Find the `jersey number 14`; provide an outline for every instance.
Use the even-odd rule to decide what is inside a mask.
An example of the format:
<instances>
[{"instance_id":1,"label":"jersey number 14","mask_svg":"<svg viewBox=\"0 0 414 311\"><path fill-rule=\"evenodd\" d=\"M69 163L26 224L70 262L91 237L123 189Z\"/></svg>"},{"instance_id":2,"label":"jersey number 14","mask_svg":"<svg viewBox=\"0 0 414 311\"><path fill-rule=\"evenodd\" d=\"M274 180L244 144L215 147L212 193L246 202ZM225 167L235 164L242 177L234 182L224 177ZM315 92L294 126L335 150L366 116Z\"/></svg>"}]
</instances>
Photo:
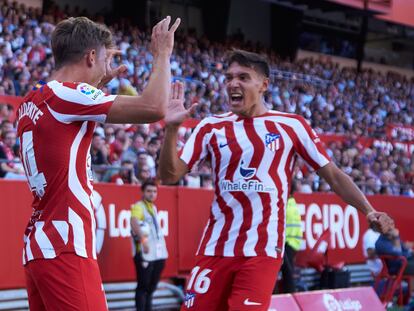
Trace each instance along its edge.
<instances>
[{"instance_id":1,"label":"jersey number 14","mask_svg":"<svg viewBox=\"0 0 414 311\"><path fill-rule=\"evenodd\" d=\"M24 167L30 188L32 192L34 191L39 198L43 197L47 183L44 174L38 171L35 155L33 141L33 135L32 131L28 131L23 133L21 140L21 157Z\"/></svg>"}]
</instances>

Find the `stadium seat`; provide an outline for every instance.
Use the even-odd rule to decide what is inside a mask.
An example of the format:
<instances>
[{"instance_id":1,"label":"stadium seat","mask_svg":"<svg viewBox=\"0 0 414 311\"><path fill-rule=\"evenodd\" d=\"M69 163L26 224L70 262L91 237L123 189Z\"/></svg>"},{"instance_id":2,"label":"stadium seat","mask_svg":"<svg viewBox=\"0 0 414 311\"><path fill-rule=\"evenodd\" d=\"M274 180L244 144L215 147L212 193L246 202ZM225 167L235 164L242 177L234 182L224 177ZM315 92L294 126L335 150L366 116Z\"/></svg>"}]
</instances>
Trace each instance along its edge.
<instances>
[{"instance_id":1,"label":"stadium seat","mask_svg":"<svg viewBox=\"0 0 414 311\"><path fill-rule=\"evenodd\" d=\"M383 267L381 271L375 278L374 287L381 301L385 307L391 302L392 302L395 295L398 295L398 303L401 307L403 304L403 292L402 283L403 273L407 265L407 259L403 256L382 255L380 258L383 264ZM397 260L401 262L400 268L395 274L391 274L388 267L387 263L392 260Z\"/></svg>"},{"instance_id":2,"label":"stadium seat","mask_svg":"<svg viewBox=\"0 0 414 311\"><path fill-rule=\"evenodd\" d=\"M305 268L311 267L320 273L326 268L339 269L343 268L345 262L335 262L329 261L328 253L330 244L331 234L329 227L321 235L317 241L312 249L308 251L301 251L297 253L296 258L296 265L300 267Z\"/></svg>"}]
</instances>

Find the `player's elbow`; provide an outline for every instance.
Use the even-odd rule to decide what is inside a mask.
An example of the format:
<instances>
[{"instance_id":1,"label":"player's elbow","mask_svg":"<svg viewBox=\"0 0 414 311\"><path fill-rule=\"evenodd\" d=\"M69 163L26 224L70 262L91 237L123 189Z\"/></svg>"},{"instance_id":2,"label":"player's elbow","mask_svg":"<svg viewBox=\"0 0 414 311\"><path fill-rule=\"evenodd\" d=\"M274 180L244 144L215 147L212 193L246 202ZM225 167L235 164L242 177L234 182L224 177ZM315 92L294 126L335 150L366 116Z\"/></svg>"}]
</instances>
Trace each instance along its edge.
<instances>
[{"instance_id":1,"label":"player's elbow","mask_svg":"<svg viewBox=\"0 0 414 311\"><path fill-rule=\"evenodd\" d=\"M333 191L338 194L342 193L345 189L349 189L349 186L354 183L353 182L351 178L341 170L337 169L333 176L333 177L329 182L329 184Z\"/></svg>"},{"instance_id":2,"label":"player's elbow","mask_svg":"<svg viewBox=\"0 0 414 311\"><path fill-rule=\"evenodd\" d=\"M159 119L160 120L164 119L166 115L166 113L165 108L164 110L160 110L157 115L157 116Z\"/></svg>"},{"instance_id":3,"label":"player's elbow","mask_svg":"<svg viewBox=\"0 0 414 311\"><path fill-rule=\"evenodd\" d=\"M144 95L143 96L143 101L149 103L151 103L151 114L154 122L155 121L159 121L165 118L168 101L168 99L163 96L152 95L148 96L146 94Z\"/></svg>"},{"instance_id":4,"label":"player's elbow","mask_svg":"<svg viewBox=\"0 0 414 311\"><path fill-rule=\"evenodd\" d=\"M157 102L154 106L154 107L156 111L154 111L154 115L160 120L164 119L166 115L166 111L167 105L168 100L166 100L162 98L160 100L158 97Z\"/></svg>"},{"instance_id":5,"label":"player's elbow","mask_svg":"<svg viewBox=\"0 0 414 311\"><path fill-rule=\"evenodd\" d=\"M158 174L162 184L165 185L174 185L178 183L180 178L181 177L177 176L176 175L169 172L166 172L162 170L159 170L159 174Z\"/></svg>"},{"instance_id":6,"label":"player's elbow","mask_svg":"<svg viewBox=\"0 0 414 311\"><path fill-rule=\"evenodd\" d=\"M179 182L179 178L174 176L163 176L165 177L160 177L161 181L162 184L165 185L175 185Z\"/></svg>"},{"instance_id":7,"label":"player's elbow","mask_svg":"<svg viewBox=\"0 0 414 311\"><path fill-rule=\"evenodd\" d=\"M176 157L173 153L172 157L165 157L160 156L160 164L158 170L158 175L162 183L166 185L173 185L177 184L184 175L188 172L188 168L186 164L181 160L174 157ZM174 160L170 161L171 158Z\"/></svg>"},{"instance_id":8,"label":"player's elbow","mask_svg":"<svg viewBox=\"0 0 414 311\"><path fill-rule=\"evenodd\" d=\"M161 109L156 109L158 110L154 110L152 114L153 122L159 121L165 118L166 112L165 114L165 110Z\"/></svg>"}]
</instances>

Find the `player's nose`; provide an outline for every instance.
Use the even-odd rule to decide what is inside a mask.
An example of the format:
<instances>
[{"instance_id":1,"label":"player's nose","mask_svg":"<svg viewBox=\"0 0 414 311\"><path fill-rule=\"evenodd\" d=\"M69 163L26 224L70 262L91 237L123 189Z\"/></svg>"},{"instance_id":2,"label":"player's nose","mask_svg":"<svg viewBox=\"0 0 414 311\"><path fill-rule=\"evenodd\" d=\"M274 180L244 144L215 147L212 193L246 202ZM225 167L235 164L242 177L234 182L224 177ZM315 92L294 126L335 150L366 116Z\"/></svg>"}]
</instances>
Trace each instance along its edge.
<instances>
[{"instance_id":1,"label":"player's nose","mask_svg":"<svg viewBox=\"0 0 414 311\"><path fill-rule=\"evenodd\" d=\"M233 91L240 87L240 84L238 80L236 79L232 79L232 80L228 82L227 86L229 91Z\"/></svg>"}]
</instances>

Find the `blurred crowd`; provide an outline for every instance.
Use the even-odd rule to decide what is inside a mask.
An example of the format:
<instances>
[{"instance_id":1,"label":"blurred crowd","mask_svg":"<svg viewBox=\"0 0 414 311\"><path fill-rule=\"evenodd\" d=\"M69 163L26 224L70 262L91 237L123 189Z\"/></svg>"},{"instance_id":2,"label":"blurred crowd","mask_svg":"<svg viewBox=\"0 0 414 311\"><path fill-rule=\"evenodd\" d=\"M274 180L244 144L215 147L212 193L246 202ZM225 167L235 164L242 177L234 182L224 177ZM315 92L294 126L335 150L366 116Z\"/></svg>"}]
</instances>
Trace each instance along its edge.
<instances>
[{"instance_id":1,"label":"blurred crowd","mask_svg":"<svg viewBox=\"0 0 414 311\"><path fill-rule=\"evenodd\" d=\"M414 107L414 81L395 73L384 74L371 70L365 70L358 75L356 68L342 67L328 59L303 59L292 62L281 61L273 51L260 45L242 41L239 36L229 37L225 43L211 42L190 32L177 34L175 51L171 59L173 77L186 82L186 107L195 102L200 104L192 117L198 119L227 111L227 99L224 84L224 61L226 53L230 48L241 48L265 54L271 63L272 71L271 85L265 99L270 109L301 114L308 119L317 133L344 135L350 137L344 142L329 142L326 147L333 160L360 185L367 194L379 193L401 195L413 195L414 168L414 156L398 149L390 150L383 147L367 147L360 144L358 138L364 136L385 139L386 124L413 125ZM78 11L71 12L52 6L46 14L40 10L0 1L0 95L25 95L38 80L48 80L53 68L53 61L50 45L50 37L56 23L69 15L80 15ZM91 157L96 180L121 183L139 183L156 174L157 159L162 139L163 131L159 124L151 125L99 125L92 141ZM126 64L128 71L110 82L105 88L107 93L131 95L141 93L150 75L152 58L149 48L150 33L123 21L109 25L114 37L114 42L122 53L114 59L114 65ZM7 121L11 112L8 106L0 104L0 116L1 128L0 159L16 160L16 141L8 142L7 135L14 131L13 124ZM299 160L294 176L301 192L330 191L329 186ZM190 186L213 187L208 163L201 163L197 169L186 177L183 183ZM18 174L18 161L0 164L0 177L6 177L5 166L16 167L12 174ZM182 146L190 133L190 129L182 128L179 141ZM94 20L103 21L103 17L95 16Z\"/></svg>"}]
</instances>

